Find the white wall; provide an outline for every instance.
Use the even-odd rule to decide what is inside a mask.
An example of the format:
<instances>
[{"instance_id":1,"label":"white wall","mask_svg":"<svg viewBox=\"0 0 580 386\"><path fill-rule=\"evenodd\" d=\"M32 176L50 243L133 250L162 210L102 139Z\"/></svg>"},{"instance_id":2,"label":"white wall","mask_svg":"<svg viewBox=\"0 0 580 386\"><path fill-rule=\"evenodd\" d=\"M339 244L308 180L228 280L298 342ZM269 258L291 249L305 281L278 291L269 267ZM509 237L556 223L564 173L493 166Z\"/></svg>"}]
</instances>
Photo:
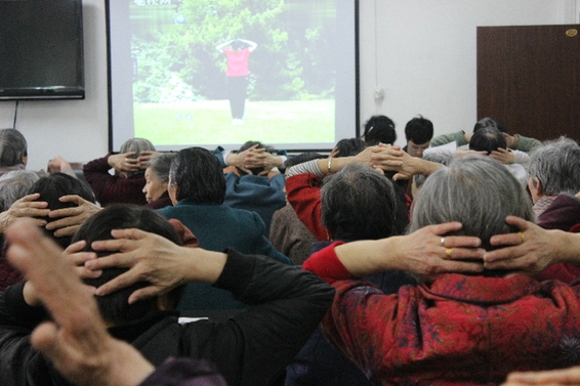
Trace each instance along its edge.
<instances>
[{"instance_id":1,"label":"white wall","mask_svg":"<svg viewBox=\"0 0 580 386\"><path fill-rule=\"evenodd\" d=\"M578 23L578 1L572 0L383 0L360 0L361 33L361 118L363 122L374 114L386 114L397 124L398 144L405 144L404 127L407 121L420 113L433 121L436 135L461 130L471 130L477 118L476 91L476 26L563 24ZM384 89L385 98L381 101L374 101L375 88Z\"/></svg>"},{"instance_id":2,"label":"white wall","mask_svg":"<svg viewBox=\"0 0 580 386\"><path fill-rule=\"evenodd\" d=\"M360 0L360 36L361 118L362 122L374 114L387 114L397 123L400 145L404 142L403 128L406 122L419 113L434 121L436 134L471 128L476 119L476 26L555 24L577 24L580 0ZM18 106L16 129L22 131L29 143L29 169L44 168L49 158L59 155L72 162L85 162L106 154L108 146L107 80L105 9L104 0L84 0L85 65L86 75L86 99L81 101L21 101ZM12 127L16 102L0 102L0 128ZM376 87L384 89L385 98L376 104L374 94Z\"/></svg>"},{"instance_id":3,"label":"white wall","mask_svg":"<svg viewBox=\"0 0 580 386\"><path fill-rule=\"evenodd\" d=\"M66 101L22 101L18 102L16 129L20 130L27 139L29 154L28 168L34 170L45 169L48 160L59 155L72 162L86 162L104 155L108 152L108 112L107 89L106 27L104 0L83 0L83 9L86 99ZM16 102L0 102L0 128L13 127Z\"/></svg>"}]
</instances>

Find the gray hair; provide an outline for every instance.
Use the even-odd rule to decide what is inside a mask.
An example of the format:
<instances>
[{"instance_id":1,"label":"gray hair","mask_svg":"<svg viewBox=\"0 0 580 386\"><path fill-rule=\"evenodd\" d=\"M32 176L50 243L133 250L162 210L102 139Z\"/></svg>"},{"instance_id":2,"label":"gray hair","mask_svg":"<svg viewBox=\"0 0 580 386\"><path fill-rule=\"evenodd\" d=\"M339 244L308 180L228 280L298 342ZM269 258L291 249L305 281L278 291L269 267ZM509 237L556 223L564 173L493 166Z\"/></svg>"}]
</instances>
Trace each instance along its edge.
<instances>
[{"instance_id":1,"label":"gray hair","mask_svg":"<svg viewBox=\"0 0 580 386\"><path fill-rule=\"evenodd\" d=\"M531 202L527 193L514 177L500 162L488 157L474 155L457 158L446 168L439 169L428 178L423 186L414 203L410 232L414 231L428 225L457 221L463 224L463 228L454 234L474 236L481 238L482 242L482 248L489 250L493 249L488 240L494 235L513 232L515 228L506 224L505 220L507 215L514 215L529 221L534 221L534 215Z\"/></svg>"},{"instance_id":2,"label":"gray hair","mask_svg":"<svg viewBox=\"0 0 580 386\"><path fill-rule=\"evenodd\" d=\"M0 177L0 211L4 211L11 207L14 202L26 195L28 191L34 184L37 181L42 177L38 172L25 170L16 170L8 172Z\"/></svg>"},{"instance_id":3,"label":"gray hair","mask_svg":"<svg viewBox=\"0 0 580 386\"><path fill-rule=\"evenodd\" d=\"M156 151L155 147L149 140L142 138L131 138L123 143L120 149L120 154L131 152L135 152L135 154L128 157L137 159L142 151ZM127 176L130 177L143 173L143 169L139 171L127 173Z\"/></svg>"},{"instance_id":4,"label":"gray hair","mask_svg":"<svg viewBox=\"0 0 580 386\"><path fill-rule=\"evenodd\" d=\"M580 147L574 140L564 137L557 138L559 139L543 142L540 146L535 147L530 153L530 157L529 178L536 178L540 181L544 195L556 195L562 193L569 193L574 195L580 192Z\"/></svg>"},{"instance_id":5,"label":"gray hair","mask_svg":"<svg viewBox=\"0 0 580 386\"><path fill-rule=\"evenodd\" d=\"M133 138L129 139L123 143L120 149L120 153L135 152L137 153L131 158L137 158L141 151L156 151L155 147L149 140L142 138Z\"/></svg>"},{"instance_id":6,"label":"gray hair","mask_svg":"<svg viewBox=\"0 0 580 386\"><path fill-rule=\"evenodd\" d=\"M0 129L0 167L8 167L22 164L22 158L27 155L27 142L23 135L17 130L8 128L10 129Z\"/></svg>"},{"instance_id":7,"label":"gray hair","mask_svg":"<svg viewBox=\"0 0 580 386\"><path fill-rule=\"evenodd\" d=\"M176 153L165 153L154 158L150 161L147 167L155 176L159 181L163 183L169 181L169 173L172 160L175 157Z\"/></svg>"},{"instance_id":8,"label":"gray hair","mask_svg":"<svg viewBox=\"0 0 580 386\"><path fill-rule=\"evenodd\" d=\"M422 158L427 161L438 163L443 165L447 167L452 160L455 157L447 152L433 152L424 154ZM424 183L428 175L422 174L415 174L413 178L416 188L420 188Z\"/></svg>"},{"instance_id":9,"label":"gray hair","mask_svg":"<svg viewBox=\"0 0 580 386\"><path fill-rule=\"evenodd\" d=\"M402 234L408 222L408 217L403 200L403 193L399 194L391 180L372 168L355 163L347 166L337 173L329 176L324 179L321 191L322 224L328 229L332 237L345 240L377 239Z\"/></svg>"}]
</instances>

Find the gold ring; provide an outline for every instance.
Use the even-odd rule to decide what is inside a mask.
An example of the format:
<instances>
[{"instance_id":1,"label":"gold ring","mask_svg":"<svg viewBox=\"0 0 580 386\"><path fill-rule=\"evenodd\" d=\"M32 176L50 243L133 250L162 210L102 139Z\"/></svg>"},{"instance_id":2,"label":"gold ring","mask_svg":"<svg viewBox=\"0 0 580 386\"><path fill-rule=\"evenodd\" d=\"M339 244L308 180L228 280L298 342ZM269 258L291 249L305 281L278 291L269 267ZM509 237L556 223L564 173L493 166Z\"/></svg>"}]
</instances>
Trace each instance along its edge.
<instances>
[{"instance_id":1,"label":"gold ring","mask_svg":"<svg viewBox=\"0 0 580 386\"><path fill-rule=\"evenodd\" d=\"M452 252L452 248L446 248L445 252L447 257L451 257Z\"/></svg>"},{"instance_id":2,"label":"gold ring","mask_svg":"<svg viewBox=\"0 0 580 386\"><path fill-rule=\"evenodd\" d=\"M524 242L526 238L525 237L524 233L522 232L518 232L518 235L521 237L522 243Z\"/></svg>"},{"instance_id":3,"label":"gold ring","mask_svg":"<svg viewBox=\"0 0 580 386\"><path fill-rule=\"evenodd\" d=\"M443 238L442 236L440 240L441 246L444 246L445 240L444 236Z\"/></svg>"}]
</instances>

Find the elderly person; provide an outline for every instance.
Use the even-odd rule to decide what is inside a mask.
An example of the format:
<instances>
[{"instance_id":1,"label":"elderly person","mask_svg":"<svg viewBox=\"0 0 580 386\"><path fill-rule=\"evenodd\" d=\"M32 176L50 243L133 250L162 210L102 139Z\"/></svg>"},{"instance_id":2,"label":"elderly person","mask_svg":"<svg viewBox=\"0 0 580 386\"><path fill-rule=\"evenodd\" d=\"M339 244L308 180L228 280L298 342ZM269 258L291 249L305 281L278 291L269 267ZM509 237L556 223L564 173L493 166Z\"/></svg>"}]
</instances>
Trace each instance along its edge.
<instances>
[{"instance_id":1,"label":"elderly person","mask_svg":"<svg viewBox=\"0 0 580 386\"><path fill-rule=\"evenodd\" d=\"M408 222L408 218L404 200L397 193L395 184L380 172L359 163L351 163L338 172L326 177L321 192L321 221L328 233L330 240L351 241L369 239L378 239L402 234ZM371 385L364 374L358 369L342 354L330 346L322 334L322 330L318 329L312 336L287 370L286 386L331 384L335 386ZM403 285L417 283L412 277L400 271L388 271L369 276L365 278L376 285L385 293L394 293ZM330 241L314 243L311 251L317 251L329 245Z\"/></svg>"},{"instance_id":2,"label":"elderly person","mask_svg":"<svg viewBox=\"0 0 580 386\"><path fill-rule=\"evenodd\" d=\"M567 194L573 196L580 191L580 147L574 140L564 137L560 137L559 139L542 143L542 145L535 148L530 154L531 159L529 173L528 187L531 193L534 204L534 211L539 219L561 194Z\"/></svg>"},{"instance_id":3,"label":"elderly person","mask_svg":"<svg viewBox=\"0 0 580 386\"><path fill-rule=\"evenodd\" d=\"M321 222L321 214L322 210L320 190L325 177L338 172L348 165L355 163L381 168L381 165L375 165L370 158L375 153L397 151L402 153L402 150L385 145L381 147L368 147L357 154L342 154L334 152L326 159L317 159L293 166L286 171L286 188L288 200L296 212L298 217L319 241L326 241L332 238ZM405 192L397 186L395 192L405 201Z\"/></svg>"},{"instance_id":4,"label":"elderly person","mask_svg":"<svg viewBox=\"0 0 580 386\"><path fill-rule=\"evenodd\" d=\"M145 206L154 209L160 209L172 205L167 189L169 178L169 173L171 162L175 154L173 153L168 153L166 154L162 154L154 158L149 162L144 175L146 182L142 191L145 195L147 203Z\"/></svg>"},{"instance_id":5,"label":"elderly person","mask_svg":"<svg viewBox=\"0 0 580 386\"><path fill-rule=\"evenodd\" d=\"M36 180L29 188L26 195L15 203L10 209L2 214L7 224L13 223L16 219L24 217L32 218L37 225L43 227L44 231L48 235L63 248L69 246L72 235L69 231L64 233L62 225L49 226L50 223L64 220L58 212L72 209L84 204L91 205L95 209L86 213L84 219L100 209L94 205L94 197L89 186L74 177L61 173L54 173ZM19 282L23 279L14 268L9 265L5 259L3 248L0 260L0 290L4 290L8 286ZM74 220L78 228L80 221ZM50 216L51 211L57 215ZM67 216L66 220L72 220Z\"/></svg>"},{"instance_id":6,"label":"elderly person","mask_svg":"<svg viewBox=\"0 0 580 386\"><path fill-rule=\"evenodd\" d=\"M203 148L194 147L180 150L173 159L170 169L168 190L173 206L160 209L159 213L170 219L178 219L198 237L201 248L214 251L222 251L226 248L233 248L242 253L266 255L285 264L291 264L290 260L275 249L264 235L265 224L257 213L229 207L223 204L226 192L226 185L221 164L211 152ZM207 285L195 283L189 284L179 306L181 310L243 309L243 304L234 300L230 293Z\"/></svg>"},{"instance_id":7,"label":"elderly person","mask_svg":"<svg viewBox=\"0 0 580 386\"><path fill-rule=\"evenodd\" d=\"M109 154L104 157L91 161L83 166L83 173L86 180L90 185L98 202L103 206L113 203L131 203L144 206L147 202L142 192L143 187L146 182L143 174L149 161L158 154L150 141L142 138L133 138L128 140L121 146L119 154ZM111 169L115 170L113 176L109 173Z\"/></svg>"},{"instance_id":8,"label":"elderly person","mask_svg":"<svg viewBox=\"0 0 580 386\"><path fill-rule=\"evenodd\" d=\"M286 202L284 190L285 179L278 168L283 166L286 159L285 155L277 155L273 148L256 141L247 141L242 145L237 153L226 154L220 151L221 147L213 151L222 163L226 182L226 193L224 201L224 205L234 208L253 211L259 214L265 224L264 236L268 237L272 218L275 211L283 207Z\"/></svg>"},{"instance_id":9,"label":"elderly person","mask_svg":"<svg viewBox=\"0 0 580 386\"><path fill-rule=\"evenodd\" d=\"M577 288L568 286L558 281L541 282L487 261L485 271L481 260L485 253L495 248L494 235L520 231L515 237L518 244L525 244L530 236L521 225L517 228L506 221L508 215L531 221L534 217L527 194L510 173L497 161L485 157L467 156L455 160L446 168L441 168L429 176L415 201L409 235L373 241L354 242L345 244L336 243L315 254L304 263L304 268L319 274L338 290L333 305L323 321L323 328L328 339L360 367L374 384L383 385L398 383L454 385L459 384L493 384L502 382L509 372L558 368L577 363L575 337L580 326L580 300ZM358 278L365 275L391 269L407 270L423 279L420 285L402 287L396 295L387 295ZM426 252L435 247L447 257L445 269L434 269ZM472 265L472 274L445 273L456 269L458 264ZM464 244L478 248L469 249L457 247L459 238Z\"/></svg>"},{"instance_id":10,"label":"elderly person","mask_svg":"<svg viewBox=\"0 0 580 386\"><path fill-rule=\"evenodd\" d=\"M0 129L0 175L13 170L25 169L28 160L27 147L27 142L23 135L18 131L14 129Z\"/></svg>"},{"instance_id":11,"label":"elderly person","mask_svg":"<svg viewBox=\"0 0 580 386\"><path fill-rule=\"evenodd\" d=\"M159 214L149 209L132 205L117 204L107 207L86 221L76 234L75 241L85 240L73 250L83 247L85 252L62 256L57 247L28 226L22 225L9 235L11 257L24 255L28 261L37 260L43 269L36 272L25 271L32 281L11 287L0 294L0 358L3 364L9 363L0 374L0 384L7 386L27 384L59 385L63 384L43 355L30 347L31 330L45 320L41 302L55 287L65 286L60 308L49 302L59 329L77 328L71 325L90 325L94 319L100 326L102 339L93 340L89 351L105 350L113 341L104 330L105 322L116 337L132 344L151 364L133 362L140 357L127 348L115 361L125 363L126 379L144 380L155 366L163 365L170 357L186 357L205 360L214 364L230 385L279 385L288 363L320 321L332 300L334 290L316 276L261 256L247 256L230 249L218 252L178 246L179 238L172 226ZM63 257L79 264L106 260L109 256L101 251L95 259L93 246L109 245L111 251L136 252L137 257L151 269L152 277L134 277L129 287L96 298L99 313L90 297L79 304L80 293L89 293L75 279L70 262L62 263ZM254 305L223 322L205 320L181 325L174 307L187 281L200 281L235 293L237 297ZM102 267L102 273L97 275L80 269L86 284L96 286L123 276L125 283L130 280L135 270ZM78 316L75 322L67 321L59 311L65 310ZM54 276L53 282L46 287L37 287L39 276L47 283ZM48 350L48 354L65 355L68 352ZM135 377L133 372L148 369L141 377ZM135 291L141 295L150 293L136 300L133 296ZM69 307L68 296L77 301ZM178 364L175 370L184 369L188 375L187 368ZM67 343L79 336L66 336ZM71 361L79 361L76 350ZM39 344L36 333L32 339ZM114 236L124 240L110 240ZM97 360L92 366L103 364ZM123 385L120 379L114 385ZM47 331L45 325L38 329ZM41 344L37 348L47 348Z\"/></svg>"}]
</instances>

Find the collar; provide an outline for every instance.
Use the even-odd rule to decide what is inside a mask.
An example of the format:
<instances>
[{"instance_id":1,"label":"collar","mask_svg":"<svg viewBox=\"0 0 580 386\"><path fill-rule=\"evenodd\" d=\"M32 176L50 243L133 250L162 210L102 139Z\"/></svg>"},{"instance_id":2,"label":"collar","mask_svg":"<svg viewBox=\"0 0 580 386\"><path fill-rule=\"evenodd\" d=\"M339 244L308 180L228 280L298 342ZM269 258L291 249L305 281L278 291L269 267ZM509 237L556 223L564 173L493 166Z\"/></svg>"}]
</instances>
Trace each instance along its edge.
<instances>
[{"instance_id":1,"label":"collar","mask_svg":"<svg viewBox=\"0 0 580 386\"><path fill-rule=\"evenodd\" d=\"M533 207L533 211L535 212L536 218L543 214L544 211L554 202L557 197L558 196L547 196L539 199Z\"/></svg>"},{"instance_id":2,"label":"collar","mask_svg":"<svg viewBox=\"0 0 580 386\"><path fill-rule=\"evenodd\" d=\"M444 274L430 284L423 283L419 286L419 290L428 298L435 299L444 299L457 300L465 303L484 304L496 304L509 303L515 300L531 294L538 289L538 281L529 276L521 275L515 275L508 278L501 278L478 276L469 276L458 274Z\"/></svg>"}]
</instances>

